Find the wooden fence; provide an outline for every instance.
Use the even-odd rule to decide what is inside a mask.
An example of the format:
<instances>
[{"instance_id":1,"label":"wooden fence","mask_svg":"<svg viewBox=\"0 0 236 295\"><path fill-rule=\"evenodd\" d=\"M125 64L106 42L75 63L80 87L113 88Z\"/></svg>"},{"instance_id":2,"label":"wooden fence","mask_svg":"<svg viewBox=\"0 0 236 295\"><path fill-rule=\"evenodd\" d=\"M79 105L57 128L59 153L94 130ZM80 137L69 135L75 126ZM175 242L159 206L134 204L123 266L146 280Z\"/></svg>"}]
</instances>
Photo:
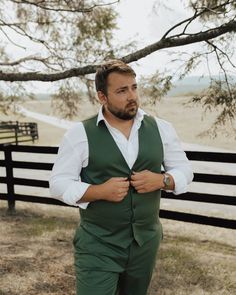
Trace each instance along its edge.
<instances>
[{"instance_id":1,"label":"wooden fence","mask_svg":"<svg viewBox=\"0 0 236 295\"><path fill-rule=\"evenodd\" d=\"M0 160L0 167L5 167L6 175L0 177L0 183L6 184L7 188L7 193L0 193L0 199L8 201L8 207L10 211L15 210L15 202L18 201L57 205L68 206L60 201L52 198L40 196L35 196L15 193L15 185L20 185L33 187L48 188L49 186L48 181L15 177L14 176L13 172L15 168L35 170L51 170L53 163L48 163L30 162L13 160L12 154L21 152L25 153L48 154L56 154L59 148L55 147L30 146L16 146L12 145L8 146L0 146L0 150L5 154L4 159ZM175 220L222 227L227 228L236 229L236 219L228 219L201 215L174 211L160 210L160 217ZM192 192L188 192L180 195L175 195L171 193L167 193L163 192L162 196L163 198L193 201L205 203L209 203L222 204L230 206L236 206L236 196L221 195ZM193 161L201 161L225 163L236 163L236 153L199 152L192 151L190 152L186 152L189 159ZM194 182L209 183L234 185L236 189L236 176L196 173L194 175Z\"/></svg>"},{"instance_id":2,"label":"wooden fence","mask_svg":"<svg viewBox=\"0 0 236 295\"><path fill-rule=\"evenodd\" d=\"M28 122L8 121L0 121L0 144L14 144L18 145L18 143L22 142L26 142L30 141L34 142L38 137L38 132L37 123L32 122Z\"/></svg>"}]
</instances>

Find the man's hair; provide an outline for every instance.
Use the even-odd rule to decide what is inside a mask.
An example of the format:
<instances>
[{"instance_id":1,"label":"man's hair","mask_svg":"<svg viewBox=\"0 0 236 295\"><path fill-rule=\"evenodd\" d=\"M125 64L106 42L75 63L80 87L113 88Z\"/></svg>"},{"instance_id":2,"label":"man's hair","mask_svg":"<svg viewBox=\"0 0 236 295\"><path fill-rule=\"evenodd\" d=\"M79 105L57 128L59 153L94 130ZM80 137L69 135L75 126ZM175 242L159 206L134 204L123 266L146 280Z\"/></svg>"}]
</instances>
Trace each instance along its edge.
<instances>
[{"instance_id":1,"label":"man's hair","mask_svg":"<svg viewBox=\"0 0 236 295\"><path fill-rule=\"evenodd\" d=\"M114 72L122 74L133 75L135 78L136 74L132 68L121 60L109 60L98 66L95 77L95 81L96 91L100 91L107 95L107 81L108 75Z\"/></svg>"}]
</instances>

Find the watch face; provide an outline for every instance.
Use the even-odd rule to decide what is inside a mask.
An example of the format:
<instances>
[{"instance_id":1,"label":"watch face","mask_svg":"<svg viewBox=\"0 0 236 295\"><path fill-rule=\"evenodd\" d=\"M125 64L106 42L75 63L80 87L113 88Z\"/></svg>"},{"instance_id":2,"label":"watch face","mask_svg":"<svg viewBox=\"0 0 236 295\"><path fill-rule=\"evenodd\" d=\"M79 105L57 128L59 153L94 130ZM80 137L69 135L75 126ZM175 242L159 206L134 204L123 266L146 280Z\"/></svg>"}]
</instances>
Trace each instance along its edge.
<instances>
[{"instance_id":1,"label":"watch face","mask_svg":"<svg viewBox=\"0 0 236 295\"><path fill-rule=\"evenodd\" d=\"M168 175L166 179L166 183L169 187L170 183L170 177Z\"/></svg>"},{"instance_id":2,"label":"watch face","mask_svg":"<svg viewBox=\"0 0 236 295\"><path fill-rule=\"evenodd\" d=\"M164 179L164 183L167 188L170 184L170 177L169 176L165 174Z\"/></svg>"}]
</instances>

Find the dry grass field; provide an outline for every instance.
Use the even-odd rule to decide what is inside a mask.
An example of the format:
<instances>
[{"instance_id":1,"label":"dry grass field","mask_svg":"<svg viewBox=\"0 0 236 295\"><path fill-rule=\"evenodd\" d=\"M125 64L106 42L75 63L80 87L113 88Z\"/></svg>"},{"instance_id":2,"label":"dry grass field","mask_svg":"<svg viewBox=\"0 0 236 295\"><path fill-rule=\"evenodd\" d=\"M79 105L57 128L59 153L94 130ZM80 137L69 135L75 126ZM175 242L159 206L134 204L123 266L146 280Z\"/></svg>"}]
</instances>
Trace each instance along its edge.
<instances>
[{"instance_id":1,"label":"dry grass field","mask_svg":"<svg viewBox=\"0 0 236 295\"><path fill-rule=\"evenodd\" d=\"M226 125L225 129L216 138L208 137L200 137L199 134L209 128L217 117L215 112L204 114L202 109L200 106L190 107L187 103L191 97L165 97L155 106L143 105L144 110L153 115L157 115L161 118L171 122L174 126L181 140L181 141L191 143L204 145L221 148L228 150L236 150L236 138L235 133L230 125ZM43 145L58 145L65 130L57 128L48 124L29 118L24 118L17 116L22 121L33 121L38 122L40 138L38 144ZM49 101L27 101L23 106L30 110L48 115L53 115L51 105ZM74 119L75 121L84 119L94 114L99 107L95 105L95 106L88 103L83 103L78 112L78 116ZM234 123L234 128L236 128L236 119ZM51 132L54 136L49 136ZM50 130L46 130L48 126Z\"/></svg>"},{"instance_id":2,"label":"dry grass field","mask_svg":"<svg viewBox=\"0 0 236 295\"><path fill-rule=\"evenodd\" d=\"M75 278L73 264L73 250L72 241L75 229L79 222L79 214L77 209L64 207L17 202L15 215L6 214L7 205L6 201L0 201L0 295L75 295ZM157 260L157 264L148 295L236 295L236 244L235 231L226 229L167 220L163 219L164 235ZM181 105L187 98L167 99L158 105L157 109L145 107L153 113L157 113L163 118L173 123L179 135L184 142L188 142L207 145L230 150L236 150L236 138L222 135L215 139L198 137L199 132L210 126L215 114L210 115L202 120L200 109L193 110ZM10 120L31 121L38 123L40 137L36 145L58 145L61 140L65 130L30 118L23 118L18 115L12 115L8 117L1 115L0 120ZM51 114L49 102L28 102L25 106L33 111ZM95 111L89 106L83 106L79 112L79 119L90 115Z\"/></svg>"},{"instance_id":3,"label":"dry grass field","mask_svg":"<svg viewBox=\"0 0 236 295\"><path fill-rule=\"evenodd\" d=\"M75 295L75 278L73 264L73 252L72 241L75 229L79 221L78 210L73 208L63 208L55 206L35 205L24 203L18 203L16 215L10 216L6 214L6 204L1 204L0 209L0 295L18 295L22 294L33 295ZM206 295L210 294L219 295L234 295L236 291L236 259L235 254L236 242L233 236L235 232L231 230L172 221L162 220L164 228L164 239L161 245L154 274L148 295Z\"/></svg>"}]
</instances>

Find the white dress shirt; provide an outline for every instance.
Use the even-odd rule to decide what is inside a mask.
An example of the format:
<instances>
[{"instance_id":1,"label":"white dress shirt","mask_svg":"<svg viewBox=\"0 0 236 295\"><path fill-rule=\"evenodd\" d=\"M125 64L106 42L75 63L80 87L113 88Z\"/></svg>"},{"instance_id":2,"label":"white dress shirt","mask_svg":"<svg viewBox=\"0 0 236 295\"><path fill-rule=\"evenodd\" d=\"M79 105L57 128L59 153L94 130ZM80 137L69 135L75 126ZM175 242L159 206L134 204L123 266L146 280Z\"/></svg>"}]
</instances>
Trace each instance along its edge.
<instances>
[{"instance_id":1,"label":"white dress shirt","mask_svg":"<svg viewBox=\"0 0 236 295\"><path fill-rule=\"evenodd\" d=\"M77 122L71 129L67 131L59 148L58 154L50 178L50 193L55 198L61 200L67 204L80 207L86 209L89 203L77 203L82 197L88 188L90 184L81 181L80 176L81 169L88 165L89 152L87 136L82 122ZM170 123L159 118L155 118L159 130L163 145L164 155L164 170L174 178L175 185L174 194L180 194L187 191L187 185L192 181L193 175L191 165L187 158L185 153L182 148L180 141L174 129ZM139 108L136 116L128 139L118 130L109 124L104 117L101 108L98 114L97 124L103 119L110 133L114 139L129 167L131 169L138 155L139 146L138 137L138 129L140 128L145 112Z\"/></svg>"}]
</instances>

